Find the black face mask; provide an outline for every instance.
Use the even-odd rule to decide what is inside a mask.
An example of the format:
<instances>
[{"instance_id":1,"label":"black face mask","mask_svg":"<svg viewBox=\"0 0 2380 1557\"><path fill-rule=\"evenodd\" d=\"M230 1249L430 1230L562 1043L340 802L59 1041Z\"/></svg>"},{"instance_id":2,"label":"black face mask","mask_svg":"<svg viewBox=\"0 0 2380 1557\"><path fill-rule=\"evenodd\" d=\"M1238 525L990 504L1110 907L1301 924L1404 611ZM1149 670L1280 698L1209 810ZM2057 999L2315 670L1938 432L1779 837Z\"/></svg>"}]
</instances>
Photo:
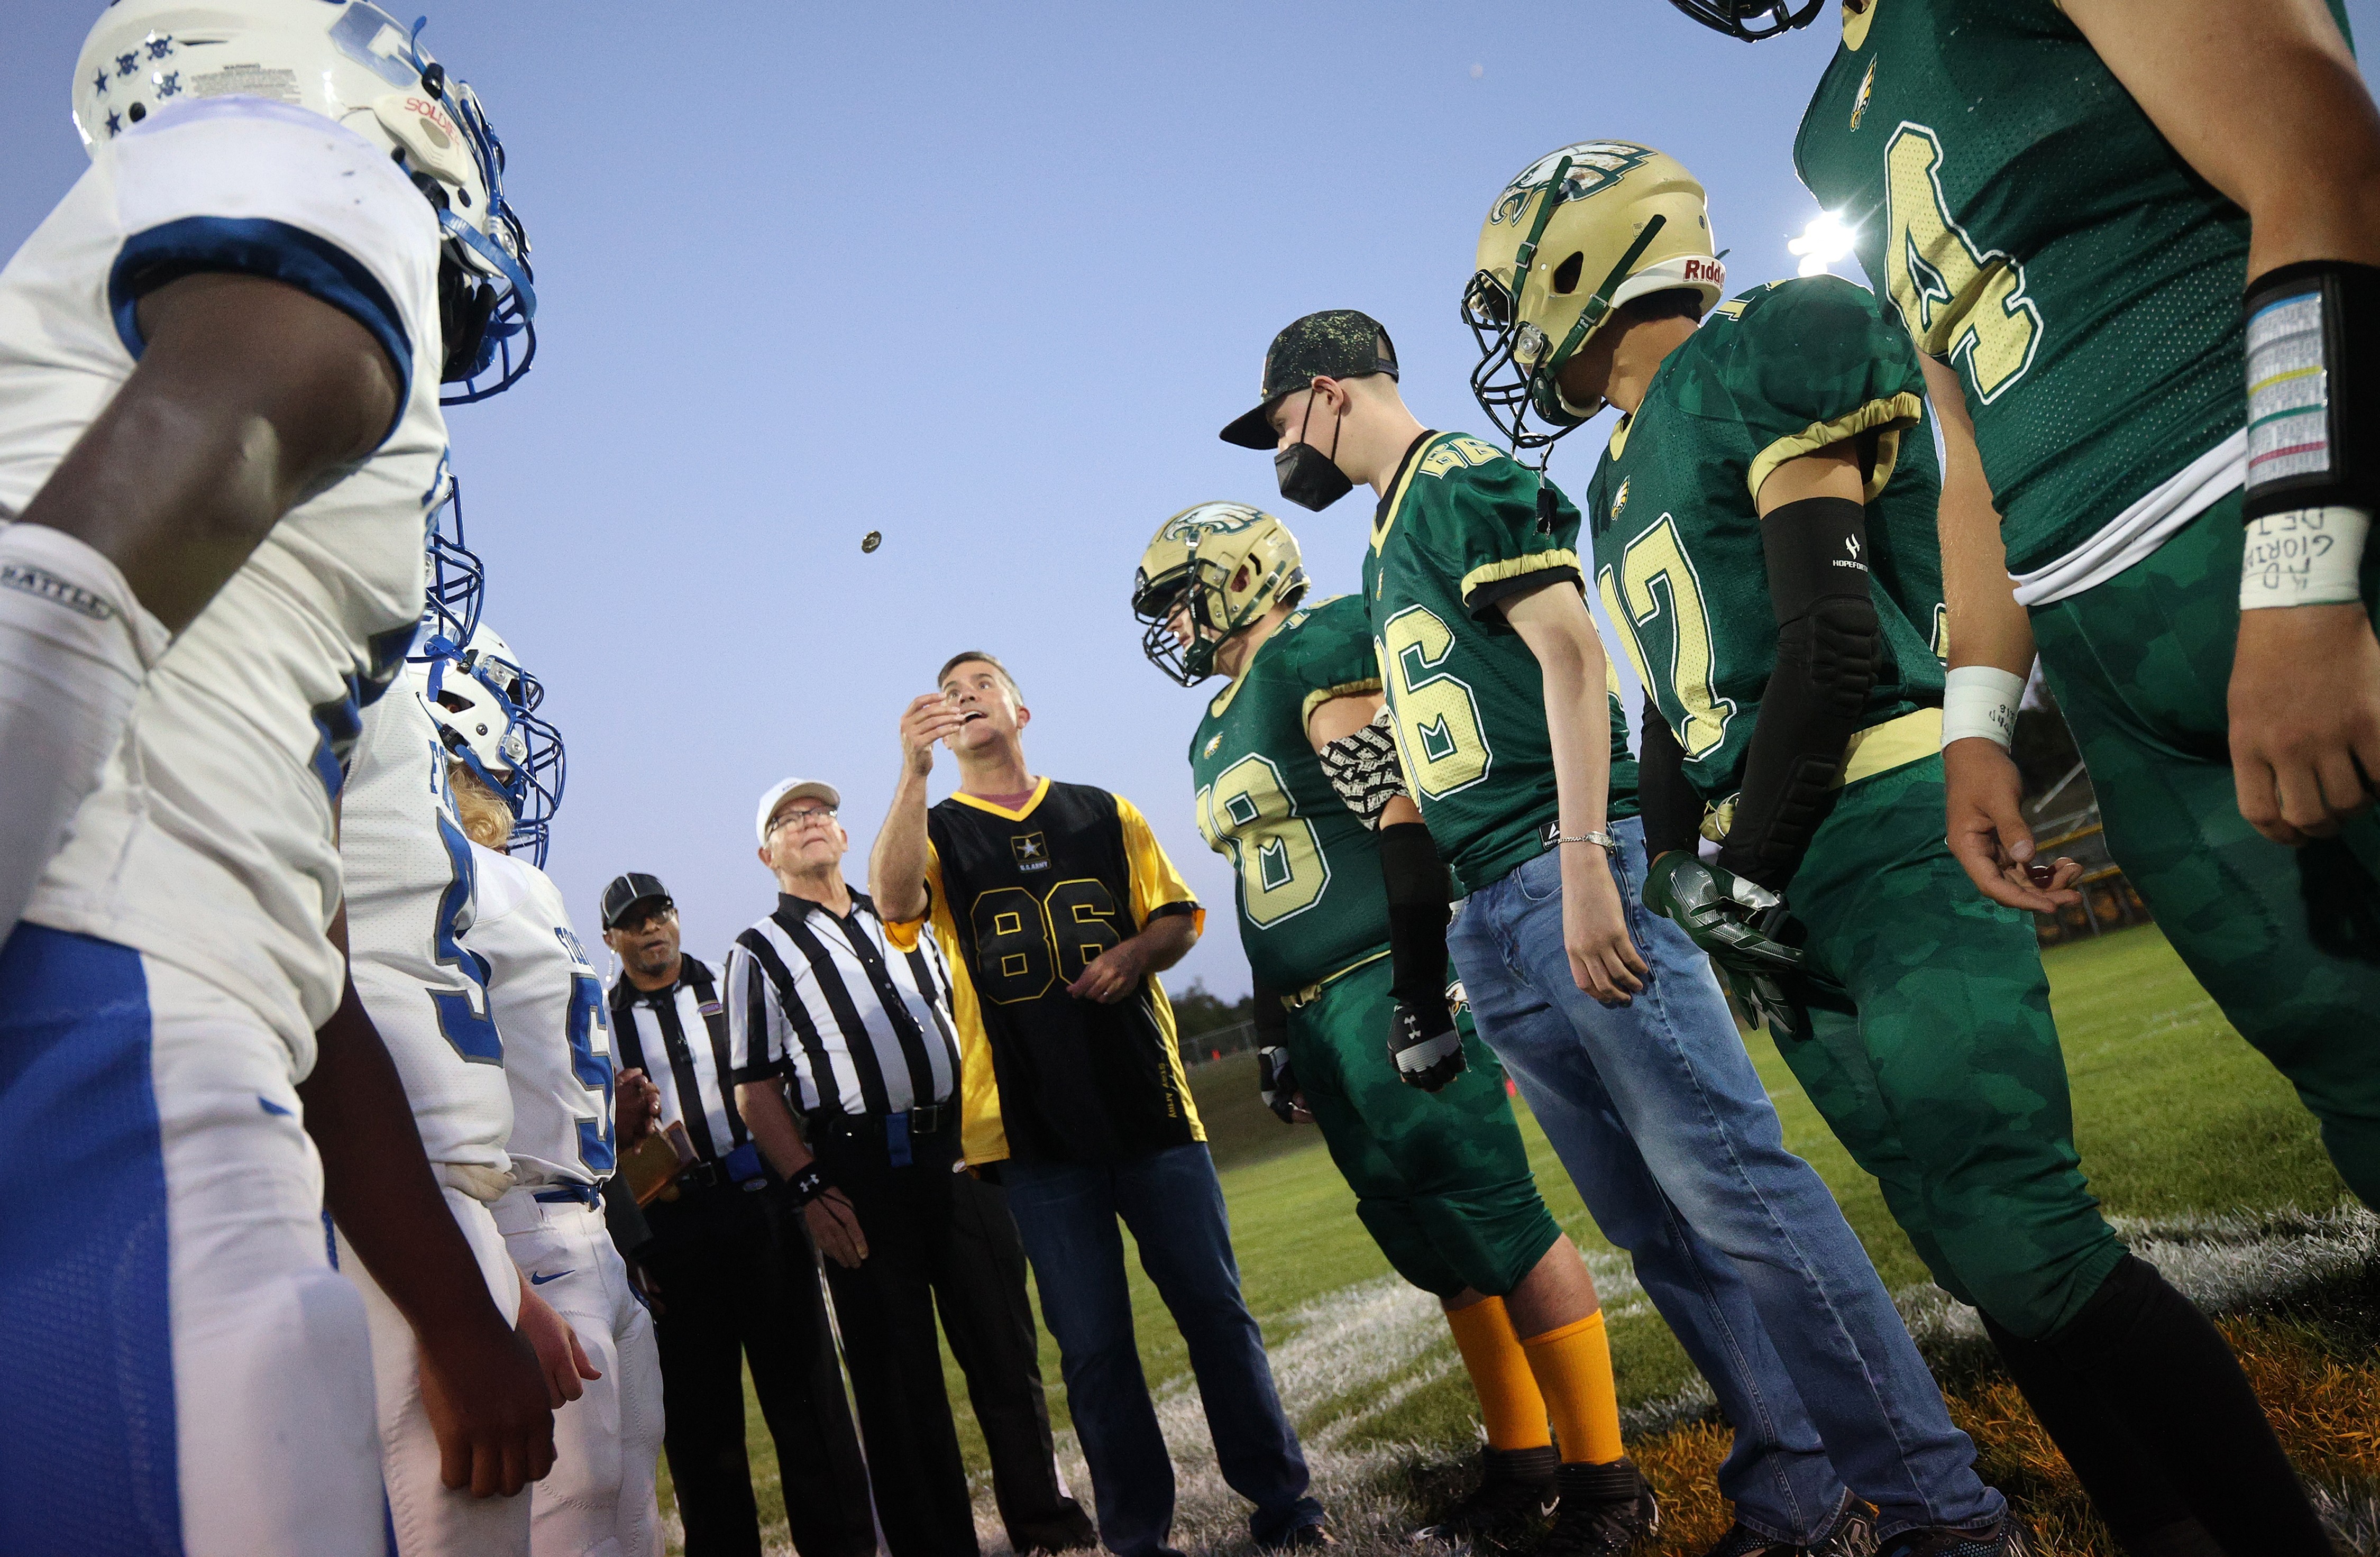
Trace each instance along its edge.
<instances>
[{"instance_id":1,"label":"black face mask","mask_svg":"<svg viewBox=\"0 0 2380 1557\"><path fill-rule=\"evenodd\" d=\"M1302 428L1300 441L1274 455L1279 489L1285 499L1317 512L1327 508L1352 491L1353 481L1332 459L1304 440ZM1309 420L1314 391L1309 389L1306 416ZM1338 440L1338 426L1334 424L1332 456Z\"/></svg>"}]
</instances>

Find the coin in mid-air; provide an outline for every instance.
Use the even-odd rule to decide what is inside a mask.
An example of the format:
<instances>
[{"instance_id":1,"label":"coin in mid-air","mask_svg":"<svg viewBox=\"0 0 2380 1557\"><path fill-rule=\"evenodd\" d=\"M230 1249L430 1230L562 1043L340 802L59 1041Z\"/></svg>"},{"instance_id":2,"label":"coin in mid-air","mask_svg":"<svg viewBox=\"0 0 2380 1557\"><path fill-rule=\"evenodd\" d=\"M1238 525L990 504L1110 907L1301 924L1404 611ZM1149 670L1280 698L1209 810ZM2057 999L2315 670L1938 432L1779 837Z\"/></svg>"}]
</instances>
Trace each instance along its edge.
<instances>
[{"instance_id":1,"label":"coin in mid-air","mask_svg":"<svg viewBox=\"0 0 2380 1557\"><path fill-rule=\"evenodd\" d=\"M880 531L870 530L861 541L860 548L864 553L873 553L882 543Z\"/></svg>"}]
</instances>

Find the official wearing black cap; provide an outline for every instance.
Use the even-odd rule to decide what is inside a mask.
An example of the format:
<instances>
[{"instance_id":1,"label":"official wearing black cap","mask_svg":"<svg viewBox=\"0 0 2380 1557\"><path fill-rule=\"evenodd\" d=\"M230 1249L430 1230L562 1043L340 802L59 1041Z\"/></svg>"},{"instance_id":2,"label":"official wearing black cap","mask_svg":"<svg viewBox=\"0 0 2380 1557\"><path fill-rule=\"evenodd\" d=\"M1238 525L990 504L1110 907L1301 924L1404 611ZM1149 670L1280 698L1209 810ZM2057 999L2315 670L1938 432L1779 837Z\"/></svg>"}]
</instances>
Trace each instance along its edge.
<instances>
[{"instance_id":1,"label":"official wearing black cap","mask_svg":"<svg viewBox=\"0 0 2380 1557\"><path fill-rule=\"evenodd\" d=\"M745 1444L744 1364L775 1442L793 1543L802 1557L856 1557L877 1550L866 1473L831 1339L813 1248L799 1216L782 1199L783 1181L762 1162L737 1111L716 970L682 952L676 906L656 876L628 871L612 881L601 899L603 937L623 966L609 1000L619 1064L646 1070L662 1094L661 1127L681 1122L698 1158L668 1198L644 1208L652 1236L636 1254L654 1298L667 1422L664 1446L685 1528L686 1557L760 1557L761 1546Z\"/></svg>"}]
</instances>

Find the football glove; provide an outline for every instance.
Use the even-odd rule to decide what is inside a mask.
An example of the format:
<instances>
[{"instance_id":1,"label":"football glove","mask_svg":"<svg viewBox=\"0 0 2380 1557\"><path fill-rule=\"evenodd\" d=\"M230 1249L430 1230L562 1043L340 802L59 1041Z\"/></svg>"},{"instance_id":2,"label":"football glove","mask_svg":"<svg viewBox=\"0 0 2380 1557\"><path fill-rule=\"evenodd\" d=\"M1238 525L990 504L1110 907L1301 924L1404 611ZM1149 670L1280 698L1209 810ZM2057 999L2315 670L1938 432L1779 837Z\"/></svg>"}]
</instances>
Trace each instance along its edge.
<instances>
[{"instance_id":1,"label":"football glove","mask_svg":"<svg viewBox=\"0 0 2380 1557\"><path fill-rule=\"evenodd\" d=\"M1258 1083L1261 1101L1285 1124L1299 1124L1297 1097L1299 1087L1291 1065L1288 1050L1280 1046L1268 1046L1258 1049Z\"/></svg>"},{"instance_id":2,"label":"football glove","mask_svg":"<svg viewBox=\"0 0 2380 1557\"><path fill-rule=\"evenodd\" d=\"M1402 1081L1427 1092L1437 1092L1467 1068L1461 1035L1448 1008L1426 1001L1419 1004L1400 1001L1394 1007L1388 1047Z\"/></svg>"},{"instance_id":3,"label":"football glove","mask_svg":"<svg viewBox=\"0 0 2380 1557\"><path fill-rule=\"evenodd\" d=\"M1788 939L1794 927L1788 906L1779 894L1682 851L1667 853L1653 864L1642 894L1645 906L1674 920L1716 966L1749 1020L1776 1035L1800 1039L1809 1037L1807 1008L1813 1004L1848 1009L1840 982L1808 963L1805 953Z\"/></svg>"},{"instance_id":4,"label":"football glove","mask_svg":"<svg viewBox=\"0 0 2380 1557\"><path fill-rule=\"evenodd\" d=\"M1378 829L1381 814L1390 800L1408 795L1391 730L1388 710L1384 706L1370 724L1324 746L1318 756L1327 779L1349 809L1369 829Z\"/></svg>"}]
</instances>

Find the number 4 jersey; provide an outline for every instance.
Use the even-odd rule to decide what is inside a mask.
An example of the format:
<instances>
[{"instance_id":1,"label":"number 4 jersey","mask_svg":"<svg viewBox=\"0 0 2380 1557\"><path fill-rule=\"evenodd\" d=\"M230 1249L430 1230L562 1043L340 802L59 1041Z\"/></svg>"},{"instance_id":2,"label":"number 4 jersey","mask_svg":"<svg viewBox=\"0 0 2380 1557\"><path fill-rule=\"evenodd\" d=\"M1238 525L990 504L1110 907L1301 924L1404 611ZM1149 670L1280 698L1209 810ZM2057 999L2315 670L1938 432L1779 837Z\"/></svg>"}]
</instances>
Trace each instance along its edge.
<instances>
[{"instance_id":1,"label":"number 4 jersey","mask_svg":"<svg viewBox=\"0 0 2380 1557\"><path fill-rule=\"evenodd\" d=\"M1067 989L1099 955L1164 914L1204 914L1135 807L1107 791L1043 779L1018 810L960 793L933 807L929 815L930 915L953 970L954 1016L961 1033L964 1151L973 1164L1002 1160L1113 1162L1206 1138L1181 1067L1172 1008L1156 976L1112 1005L1074 997Z\"/></svg>"},{"instance_id":2,"label":"number 4 jersey","mask_svg":"<svg viewBox=\"0 0 2380 1557\"><path fill-rule=\"evenodd\" d=\"M1466 435L1431 432L1415 440L1377 510L1362 577L1378 664L1392 717L1405 780L1440 851L1469 892L1488 885L1544 849L1547 826L1557 819L1557 794L1538 662L1501 615L1504 601L1553 581L1581 588L1577 510L1548 483L1551 511L1540 513L1538 475L1487 444ZM1610 709L1612 736L1609 820L1635 815L1635 771L1614 680Z\"/></svg>"},{"instance_id":3,"label":"number 4 jersey","mask_svg":"<svg viewBox=\"0 0 2380 1557\"><path fill-rule=\"evenodd\" d=\"M1918 361L1906 334L1865 289L1833 276L1780 281L1727 302L1661 363L1634 415L1621 420L1586 493L1597 593L1640 677L1684 750L1688 781L1713 803L1734 794L1774 661L1778 636L1755 502L1760 484L1783 462L1850 441L1860 448L1866 482L1866 554L1841 560L1866 567L1884 646L1865 720L1872 729L1941 703L1942 596L1935 517L1939 488ZM1929 728L1909 727L1897 761L1938 748L1938 716Z\"/></svg>"},{"instance_id":4,"label":"number 4 jersey","mask_svg":"<svg viewBox=\"0 0 2380 1557\"><path fill-rule=\"evenodd\" d=\"M1241 939L1257 981L1280 993L1293 993L1385 951L1390 936L1385 893L1372 835L1332 789L1305 734L1314 709L1335 697L1377 693L1380 685L1363 599L1342 596L1297 609L1260 647L1238 677L1212 698L1190 749L1199 826L1209 845L1234 862Z\"/></svg>"}]
</instances>

